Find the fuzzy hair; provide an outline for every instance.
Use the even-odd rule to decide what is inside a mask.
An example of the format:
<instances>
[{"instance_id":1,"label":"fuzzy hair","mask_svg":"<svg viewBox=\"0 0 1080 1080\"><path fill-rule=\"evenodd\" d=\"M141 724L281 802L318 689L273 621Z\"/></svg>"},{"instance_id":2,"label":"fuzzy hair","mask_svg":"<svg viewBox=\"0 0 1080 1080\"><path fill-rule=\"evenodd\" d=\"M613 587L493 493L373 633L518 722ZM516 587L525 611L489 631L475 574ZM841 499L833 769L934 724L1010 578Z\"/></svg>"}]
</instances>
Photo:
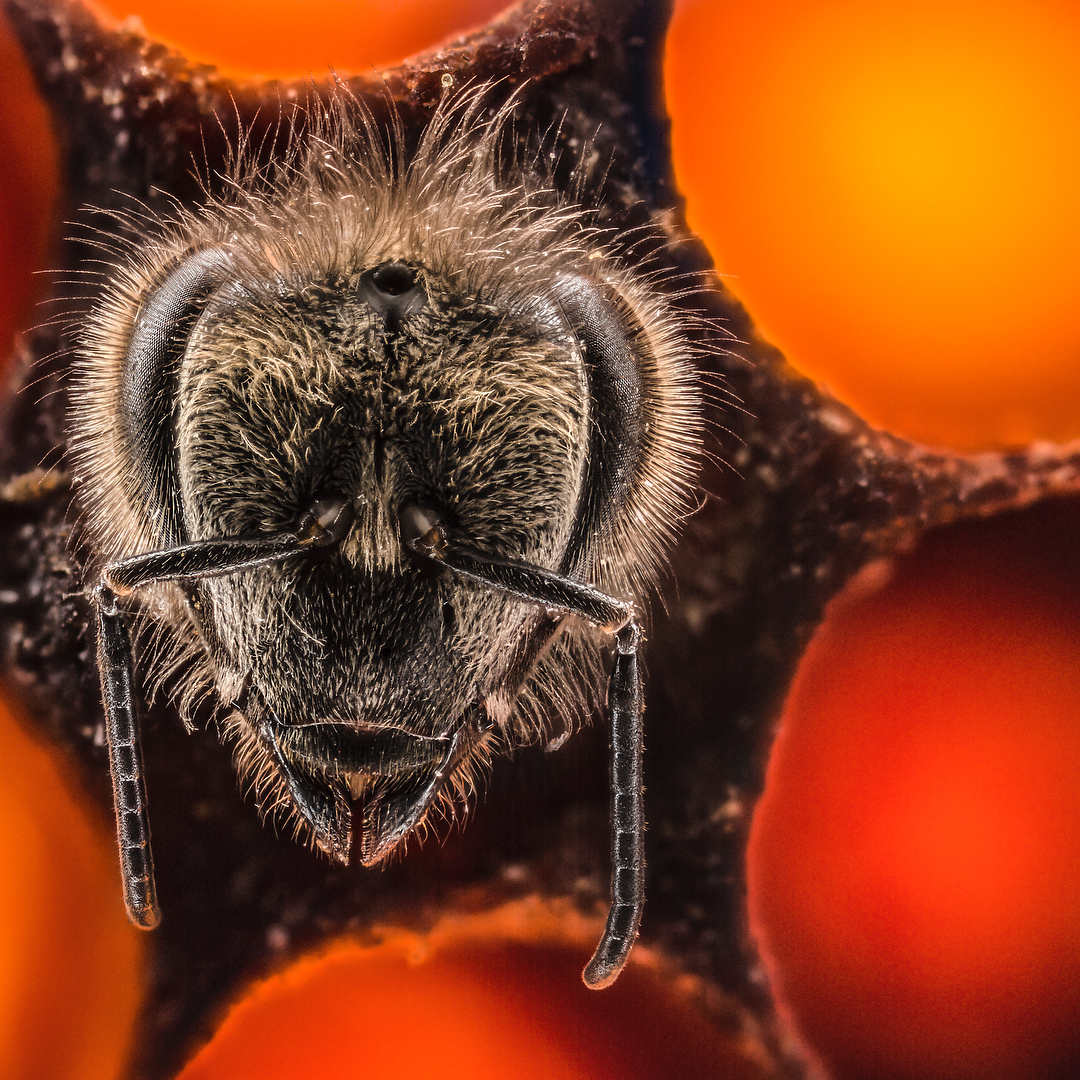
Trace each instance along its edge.
<instances>
[{"instance_id":1,"label":"fuzzy hair","mask_svg":"<svg viewBox=\"0 0 1080 1080\"><path fill-rule=\"evenodd\" d=\"M265 297L337 279L349 282L373 266L397 259L417 266L469 310L498 314L500 328L517 320L551 324L554 286L560 275L575 274L603 289L626 331L638 365L645 425L624 508L592 536L573 574L641 607L689 506L701 428L687 315L664 300L657 270L629 265L614 254L615 240L596 227L593 213L557 194L541 165L512 150L514 103L487 110L488 86L478 86L443 100L411 154L396 117L384 129L347 92L309 110L294 129L283 159L260 167L250 146L238 147L223 189L196 208L177 206L170 218L122 214L108 286L82 329L70 418L72 455L86 529L95 555L87 571L96 577L110 562L163 547L162 536L139 491L138 468L116 414L133 333L146 298L187 258L211 248L226 252L236 287ZM467 800L498 742L521 743L545 737L554 712L568 725L587 713L601 689L605 638L597 629L571 617L518 682L495 690L478 674L497 728L477 742L421 825L438 815L452 816ZM163 581L141 590L134 619L150 694L166 688L189 725L194 707L211 694L226 708L238 698L244 673L223 664L208 641L219 628L201 626L180 588ZM518 367L500 360L503 420L476 408L477 443L501 444L514 429L505 414L525 413L549 378L553 397L570 395L546 370L544 342L513 354ZM237 769L265 815L292 814L287 788L241 711L226 711L222 735L235 742ZM470 537L479 546L502 543L511 555L550 565L565 541L581 480L565 483L566 520L540 538L492 533ZM385 511L345 544L350 562L363 569L401 570L400 544ZM295 383L296 395L318 396L308 376L322 367L289 370L289 360L304 343L294 336L281 345L286 360L274 359L277 340L271 327L259 347L269 356L260 378ZM497 615L510 627L524 625L519 603L499 601ZM582 431L558 437L581 456ZM508 488L529 484L526 468L508 475ZM573 403L552 409L572 428Z\"/></svg>"}]
</instances>

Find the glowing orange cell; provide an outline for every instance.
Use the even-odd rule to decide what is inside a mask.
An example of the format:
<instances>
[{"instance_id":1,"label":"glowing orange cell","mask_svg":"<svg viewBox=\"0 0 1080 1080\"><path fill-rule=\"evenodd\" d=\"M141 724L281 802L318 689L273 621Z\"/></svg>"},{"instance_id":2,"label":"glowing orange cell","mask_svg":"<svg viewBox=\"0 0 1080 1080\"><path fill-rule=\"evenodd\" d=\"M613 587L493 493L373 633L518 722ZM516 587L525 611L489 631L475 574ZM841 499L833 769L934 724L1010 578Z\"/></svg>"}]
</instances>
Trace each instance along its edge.
<instances>
[{"instance_id":1,"label":"glowing orange cell","mask_svg":"<svg viewBox=\"0 0 1080 1080\"><path fill-rule=\"evenodd\" d=\"M17 41L6 20L0 16L0 69L4 74L4 93L0 97L0 226L0 272L4 284L0 290L0 359L6 361L10 352L12 335L33 321L32 303L36 296L45 291L46 279L33 277L34 271L47 267L57 235L58 177L58 151L45 108L38 95Z\"/></svg>"},{"instance_id":2,"label":"glowing orange cell","mask_svg":"<svg viewBox=\"0 0 1080 1080\"><path fill-rule=\"evenodd\" d=\"M323 78L331 68L340 72L363 72L395 64L404 57L483 24L508 4L503 0L458 0L453 5L442 0L225 0L98 0L97 6L120 20L135 13L152 38L167 42L193 60L213 64L230 75L281 78Z\"/></svg>"},{"instance_id":3,"label":"glowing orange cell","mask_svg":"<svg viewBox=\"0 0 1080 1080\"><path fill-rule=\"evenodd\" d=\"M750 855L751 917L778 989L809 1041L833 1067L837 1080L1025 1080L1074 1074L1080 1055L1080 588L1076 583L1080 512L1046 509L934 538L878 592L861 594L857 586L834 604L800 666L769 767L767 788L754 820Z\"/></svg>"},{"instance_id":4,"label":"glowing orange cell","mask_svg":"<svg viewBox=\"0 0 1080 1080\"><path fill-rule=\"evenodd\" d=\"M584 952L473 939L458 941L419 963L410 962L407 948L396 942L377 949L342 946L322 958L302 961L255 988L227 1017L214 1039L189 1065L178 1080L301 1080L308 1077L362 1077L366 1080L406 1080L434 1076L446 1080L656 1080L760 1080L760 1073L737 1056L700 1015L653 974L630 968L613 988L600 994L585 988L579 979Z\"/></svg>"},{"instance_id":5,"label":"glowing orange cell","mask_svg":"<svg viewBox=\"0 0 1080 1080\"><path fill-rule=\"evenodd\" d=\"M789 0L679 0L669 43L666 80L673 115L677 179L687 196L691 224L702 233L729 284L770 339L798 366L874 422L922 441L971 448L1080 436L1080 199L1080 6L1067 0L987 0L888 0L870 5L843 0L794 3Z\"/></svg>"},{"instance_id":6,"label":"glowing orange cell","mask_svg":"<svg viewBox=\"0 0 1080 1080\"><path fill-rule=\"evenodd\" d=\"M0 803L4 808L4 826L0 833L0 1058L0 1074L8 1080L115 1080L127 1052L141 984L139 969L141 936L127 921L118 900L119 871L111 822L88 822L70 777L61 776L49 754L20 730L7 706L0 700Z\"/></svg>"}]
</instances>

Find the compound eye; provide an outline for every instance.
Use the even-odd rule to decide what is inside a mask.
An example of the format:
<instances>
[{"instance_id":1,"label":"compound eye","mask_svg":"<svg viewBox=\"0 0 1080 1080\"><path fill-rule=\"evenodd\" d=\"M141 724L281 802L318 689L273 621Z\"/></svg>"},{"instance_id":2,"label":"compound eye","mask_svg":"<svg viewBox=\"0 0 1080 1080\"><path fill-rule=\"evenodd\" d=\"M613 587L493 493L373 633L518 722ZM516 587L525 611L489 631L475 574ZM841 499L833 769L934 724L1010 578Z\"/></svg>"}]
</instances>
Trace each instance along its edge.
<instances>
[{"instance_id":1,"label":"compound eye","mask_svg":"<svg viewBox=\"0 0 1080 1080\"><path fill-rule=\"evenodd\" d=\"M198 250L177 264L159 284L142 294L132 328L120 381L117 420L132 461L138 462L139 491L147 519L156 523L158 546L165 547L183 543L189 538L180 508L176 436L173 418L178 392L179 374L191 335L218 288L232 276L230 256L220 248Z\"/></svg>"},{"instance_id":2,"label":"compound eye","mask_svg":"<svg viewBox=\"0 0 1080 1080\"><path fill-rule=\"evenodd\" d=\"M399 512L399 520L401 540L406 549L415 554L425 558L437 558L439 554L446 544L446 525L440 514L434 510L414 504L406 504Z\"/></svg>"},{"instance_id":3,"label":"compound eye","mask_svg":"<svg viewBox=\"0 0 1080 1080\"><path fill-rule=\"evenodd\" d=\"M308 541L313 547L329 547L340 543L346 536L354 520L354 510L351 502L340 496L329 496L315 499L300 520L297 533L301 540Z\"/></svg>"}]
</instances>

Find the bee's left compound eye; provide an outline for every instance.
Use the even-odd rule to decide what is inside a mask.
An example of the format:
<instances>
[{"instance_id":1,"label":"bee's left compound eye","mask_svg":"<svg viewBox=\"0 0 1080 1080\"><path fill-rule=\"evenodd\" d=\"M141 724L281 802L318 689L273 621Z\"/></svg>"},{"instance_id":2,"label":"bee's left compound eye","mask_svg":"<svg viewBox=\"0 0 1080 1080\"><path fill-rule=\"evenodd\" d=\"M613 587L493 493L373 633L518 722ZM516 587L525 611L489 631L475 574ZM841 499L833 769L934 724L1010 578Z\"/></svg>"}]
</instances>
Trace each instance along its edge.
<instances>
[{"instance_id":1,"label":"bee's left compound eye","mask_svg":"<svg viewBox=\"0 0 1080 1080\"><path fill-rule=\"evenodd\" d=\"M351 502L341 497L326 497L315 500L301 518L297 528L297 533L301 540L307 542L316 547L329 547L340 543L345 537L354 520L354 511Z\"/></svg>"}]
</instances>

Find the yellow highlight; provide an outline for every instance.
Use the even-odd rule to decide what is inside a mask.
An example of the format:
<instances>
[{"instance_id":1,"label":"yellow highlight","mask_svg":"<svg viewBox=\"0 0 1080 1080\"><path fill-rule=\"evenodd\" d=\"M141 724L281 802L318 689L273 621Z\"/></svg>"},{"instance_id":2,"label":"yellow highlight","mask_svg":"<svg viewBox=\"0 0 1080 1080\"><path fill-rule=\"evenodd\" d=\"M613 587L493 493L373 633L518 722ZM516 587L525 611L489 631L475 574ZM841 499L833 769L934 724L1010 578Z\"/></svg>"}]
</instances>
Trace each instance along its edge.
<instances>
[{"instance_id":1,"label":"yellow highlight","mask_svg":"<svg viewBox=\"0 0 1080 1080\"><path fill-rule=\"evenodd\" d=\"M680 0L669 41L667 87L673 114L677 177L687 196L691 225L702 233L729 284L764 331L794 363L874 422L915 439L963 448L1002 446L1037 438L1080 437L1080 273L1080 6L1069 3L857 3L835 0L812 3Z\"/></svg>"}]
</instances>

